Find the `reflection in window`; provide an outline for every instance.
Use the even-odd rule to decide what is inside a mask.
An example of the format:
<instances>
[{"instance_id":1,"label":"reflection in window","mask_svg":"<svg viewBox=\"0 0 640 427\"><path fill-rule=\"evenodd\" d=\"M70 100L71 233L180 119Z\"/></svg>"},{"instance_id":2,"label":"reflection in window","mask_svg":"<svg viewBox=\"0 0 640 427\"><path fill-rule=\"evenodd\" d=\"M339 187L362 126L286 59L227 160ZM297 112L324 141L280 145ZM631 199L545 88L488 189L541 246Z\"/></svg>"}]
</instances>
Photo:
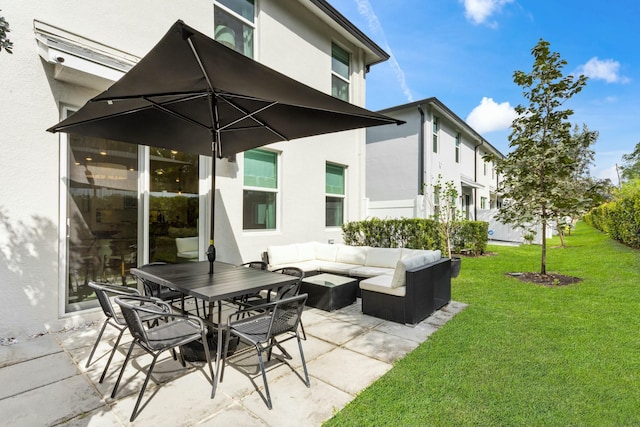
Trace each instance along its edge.
<instances>
[{"instance_id":1,"label":"reflection in window","mask_svg":"<svg viewBox=\"0 0 640 427\"><path fill-rule=\"evenodd\" d=\"M278 155L273 152L257 149L244 152L244 181L243 204L243 230L276 229L276 213L278 185Z\"/></svg>"},{"instance_id":2,"label":"reflection in window","mask_svg":"<svg viewBox=\"0 0 640 427\"><path fill-rule=\"evenodd\" d=\"M96 297L87 283L93 280L135 286L127 271L137 263L137 213L138 205L137 146L130 144L96 138L91 138L71 134L68 139L67 183L68 263L68 283L66 299L67 312L83 308L77 304Z\"/></svg>"},{"instance_id":3,"label":"reflection in window","mask_svg":"<svg viewBox=\"0 0 640 427\"><path fill-rule=\"evenodd\" d=\"M326 227L332 227L341 226L344 221L345 176L345 168L342 166L326 163L326 189Z\"/></svg>"},{"instance_id":4,"label":"reflection in window","mask_svg":"<svg viewBox=\"0 0 640 427\"><path fill-rule=\"evenodd\" d=\"M198 254L197 239L180 240L176 238L198 237L199 199L198 155L159 148L151 148L150 150L150 185L149 208L149 261L154 262L158 261L171 263L198 260ZM191 243L190 251L180 250L183 242Z\"/></svg>"},{"instance_id":5,"label":"reflection in window","mask_svg":"<svg viewBox=\"0 0 640 427\"><path fill-rule=\"evenodd\" d=\"M350 57L349 53L340 47L332 43L332 96L348 102L349 100L350 65Z\"/></svg>"},{"instance_id":6,"label":"reflection in window","mask_svg":"<svg viewBox=\"0 0 640 427\"><path fill-rule=\"evenodd\" d=\"M215 3L214 14L214 38L221 43L243 54L248 57L253 58L253 41L255 25L254 22L254 0L217 0Z\"/></svg>"}]
</instances>

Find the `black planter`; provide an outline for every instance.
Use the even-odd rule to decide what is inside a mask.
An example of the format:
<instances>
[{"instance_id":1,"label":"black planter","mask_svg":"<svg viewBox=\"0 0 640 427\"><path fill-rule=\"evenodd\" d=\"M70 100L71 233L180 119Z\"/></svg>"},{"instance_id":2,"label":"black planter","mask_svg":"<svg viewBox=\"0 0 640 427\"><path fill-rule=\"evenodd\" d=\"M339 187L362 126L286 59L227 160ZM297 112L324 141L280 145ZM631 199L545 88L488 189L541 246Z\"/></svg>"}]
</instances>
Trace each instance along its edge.
<instances>
[{"instance_id":1,"label":"black planter","mask_svg":"<svg viewBox=\"0 0 640 427\"><path fill-rule=\"evenodd\" d=\"M451 278L455 278L459 275L461 267L461 258L457 257L452 257L451 260Z\"/></svg>"}]
</instances>

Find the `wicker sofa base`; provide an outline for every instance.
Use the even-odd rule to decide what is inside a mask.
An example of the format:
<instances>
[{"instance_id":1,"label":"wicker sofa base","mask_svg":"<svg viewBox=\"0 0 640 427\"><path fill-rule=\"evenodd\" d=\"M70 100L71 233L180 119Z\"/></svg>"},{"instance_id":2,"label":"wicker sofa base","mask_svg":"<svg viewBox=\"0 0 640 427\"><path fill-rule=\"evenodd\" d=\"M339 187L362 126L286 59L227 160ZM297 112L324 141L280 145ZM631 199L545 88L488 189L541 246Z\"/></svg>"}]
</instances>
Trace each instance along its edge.
<instances>
[{"instance_id":1,"label":"wicker sofa base","mask_svg":"<svg viewBox=\"0 0 640 427\"><path fill-rule=\"evenodd\" d=\"M406 272L406 293L404 297L369 290L361 288L362 310L364 314L400 323L414 325L420 322L451 301L451 259L443 258L438 261Z\"/></svg>"}]
</instances>

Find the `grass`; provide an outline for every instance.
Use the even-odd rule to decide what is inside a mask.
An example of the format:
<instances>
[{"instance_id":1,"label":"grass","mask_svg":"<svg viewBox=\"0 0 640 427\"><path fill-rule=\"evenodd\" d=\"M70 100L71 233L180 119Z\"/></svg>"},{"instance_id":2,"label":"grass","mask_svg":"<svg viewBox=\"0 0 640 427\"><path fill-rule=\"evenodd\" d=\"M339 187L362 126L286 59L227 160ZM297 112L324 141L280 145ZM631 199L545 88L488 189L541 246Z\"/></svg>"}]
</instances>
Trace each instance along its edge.
<instances>
[{"instance_id":1,"label":"grass","mask_svg":"<svg viewBox=\"0 0 640 427\"><path fill-rule=\"evenodd\" d=\"M453 319L328 421L325 426L562 426L566 425L595 426L640 425L640 252L621 245L584 223L580 223L567 241L568 248L553 247L560 241L552 238L548 251L546 271L583 278L581 283L560 287L547 287L525 283L505 276L505 272L537 272L540 267L540 246L489 246L496 255L463 259L461 275L452 282L452 299L470 304L468 308Z\"/></svg>"}]
</instances>

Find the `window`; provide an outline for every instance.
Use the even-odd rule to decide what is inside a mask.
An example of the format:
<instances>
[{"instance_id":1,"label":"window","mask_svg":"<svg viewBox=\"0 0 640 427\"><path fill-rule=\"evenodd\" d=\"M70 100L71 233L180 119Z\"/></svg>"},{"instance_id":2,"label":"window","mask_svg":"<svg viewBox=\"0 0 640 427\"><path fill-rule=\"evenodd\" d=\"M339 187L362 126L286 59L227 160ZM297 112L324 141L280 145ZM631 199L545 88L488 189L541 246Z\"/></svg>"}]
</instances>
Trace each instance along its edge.
<instances>
[{"instance_id":1,"label":"window","mask_svg":"<svg viewBox=\"0 0 640 427\"><path fill-rule=\"evenodd\" d=\"M345 168L342 166L326 163L326 227L338 227L342 225L344 221L345 180Z\"/></svg>"},{"instance_id":2,"label":"window","mask_svg":"<svg viewBox=\"0 0 640 427\"><path fill-rule=\"evenodd\" d=\"M460 133L456 133L455 140L455 162L458 163L460 162Z\"/></svg>"},{"instance_id":3,"label":"window","mask_svg":"<svg viewBox=\"0 0 640 427\"><path fill-rule=\"evenodd\" d=\"M278 155L273 152L257 149L244 152L244 181L243 204L243 230L276 229L276 212L278 189Z\"/></svg>"},{"instance_id":4,"label":"window","mask_svg":"<svg viewBox=\"0 0 640 427\"><path fill-rule=\"evenodd\" d=\"M248 57L253 58L253 47L255 24L254 18L255 10L254 0L216 0L214 3L214 38L221 43L243 54Z\"/></svg>"},{"instance_id":5,"label":"window","mask_svg":"<svg viewBox=\"0 0 640 427\"><path fill-rule=\"evenodd\" d=\"M349 53L340 47L332 43L332 96L333 96L345 101L349 101L350 66L350 57Z\"/></svg>"},{"instance_id":6,"label":"window","mask_svg":"<svg viewBox=\"0 0 640 427\"><path fill-rule=\"evenodd\" d=\"M480 208L483 209L487 209L487 198L485 197L481 197L480 200Z\"/></svg>"},{"instance_id":7,"label":"window","mask_svg":"<svg viewBox=\"0 0 640 427\"><path fill-rule=\"evenodd\" d=\"M436 153L438 152L438 136L439 126L438 117L434 116L433 119L433 152Z\"/></svg>"},{"instance_id":8,"label":"window","mask_svg":"<svg viewBox=\"0 0 640 427\"><path fill-rule=\"evenodd\" d=\"M491 178L494 179L495 179L495 162L492 162L491 165Z\"/></svg>"}]
</instances>

